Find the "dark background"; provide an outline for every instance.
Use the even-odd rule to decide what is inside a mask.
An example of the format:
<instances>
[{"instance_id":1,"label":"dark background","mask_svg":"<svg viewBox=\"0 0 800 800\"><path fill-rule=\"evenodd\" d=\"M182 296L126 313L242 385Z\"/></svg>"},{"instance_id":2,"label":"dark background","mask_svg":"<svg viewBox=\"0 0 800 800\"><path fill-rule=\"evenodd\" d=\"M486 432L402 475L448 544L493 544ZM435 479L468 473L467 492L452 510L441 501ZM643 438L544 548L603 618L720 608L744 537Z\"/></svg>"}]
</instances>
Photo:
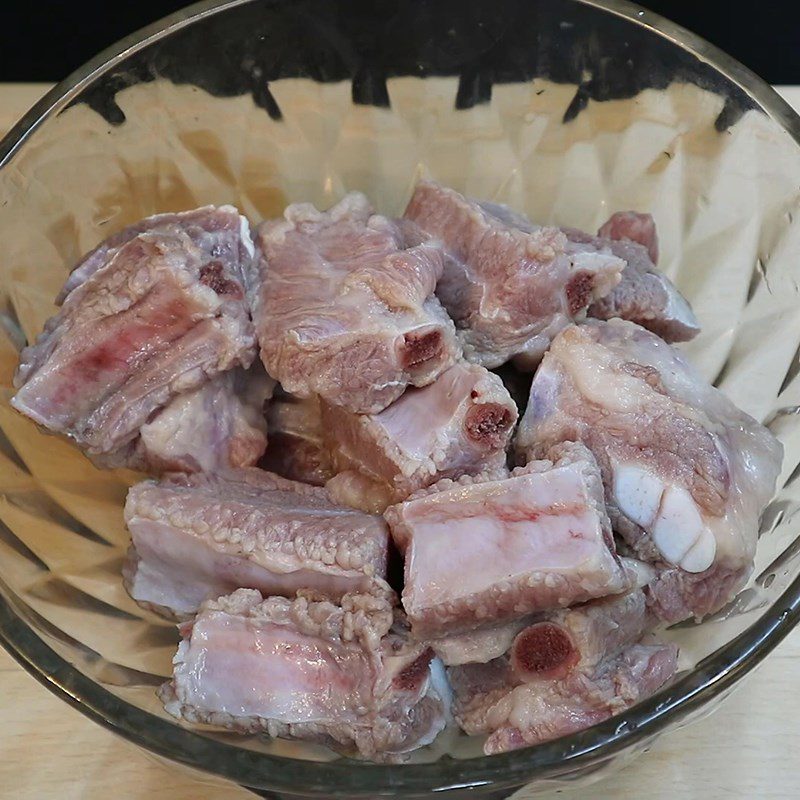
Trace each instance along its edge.
<instances>
[{"instance_id":1,"label":"dark background","mask_svg":"<svg viewBox=\"0 0 800 800\"><path fill-rule=\"evenodd\" d=\"M57 81L102 49L129 33L186 5L186 0L123 0L113 3L99 3L95 0L0 0L0 81ZM732 55L770 82L778 84L800 84L800 0L767 0L757 3L728 0L646 0L643 5L694 31Z\"/></svg>"}]
</instances>

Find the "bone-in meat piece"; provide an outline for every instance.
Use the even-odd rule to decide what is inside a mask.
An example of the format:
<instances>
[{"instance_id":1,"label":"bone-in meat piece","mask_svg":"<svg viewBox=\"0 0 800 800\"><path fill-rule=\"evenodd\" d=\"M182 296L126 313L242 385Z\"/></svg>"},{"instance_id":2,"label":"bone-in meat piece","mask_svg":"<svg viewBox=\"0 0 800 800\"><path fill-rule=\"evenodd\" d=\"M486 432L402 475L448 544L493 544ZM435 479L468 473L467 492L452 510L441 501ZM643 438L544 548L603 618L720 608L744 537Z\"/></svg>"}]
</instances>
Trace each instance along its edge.
<instances>
[{"instance_id":1,"label":"bone-in meat piece","mask_svg":"<svg viewBox=\"0 0 800 800\"><path fill-rule=\"evenodd\" d=\"M522 682L513 674L507 657L484 664L468 664L448 670L455 700L454 711L457 722L470 735L490 733L483 748L487 754L502 752L540 743L573 733L599 723L652 695L674 675L677 664L676 645L647 642L628 646L617 655L602 662L592 672L572 671L565 679Z\"/></svg>"},{"instance_id":2,"label":"bone-in meat piece","mask_svg":"<svg viewBox=\"0 0 800 800\"><path fill-rule=\"evenodd\" d=\"M626 590L631 581L615 553L608 518L604 509L599 470L587 450L579 445L567 445L549 454L555 461L538 461L509 474L502 472L439 482L384 512L394 540L405 556L405 584L402 601L416 637L431 638L469 631L495 621L500 622Z\"/></svg>"},{"instance_id":3,"label":"bone-in meat piece","mask_svg":"<svg viewBox=\"0 0 800 800\"><path fill-rule=\"evenodd\" d=\"M655 625L656 618L646 610L645 596L641 589L653 578L653 571L646 565L627 558L621 558L633 589L625 595L592 601L572 609L543 612L500 624L494 624L468 632L429 640L429 644L446 666L470 663L486 663L511 651L523 654L516 662L528 665L525 671L532 671L530 655L525 659L524 653L536 648L538 668L554 673L564 673L563 666L571 668L578 663L594 666L612 645L616 647L633 641ZM541 657L541 650L550 651L546 658ZM526 636L518 636L522 630L527 630ZM554 660L553 650L560 655Z\"/></svg>"},{"instance_id":4,"label":"bone-in meat piece","mask_svg":"<svg viewBox=\"0 0 800 800\"><path fill-rule=\"evenodd\" d=\"M132 548L126 568L126 586L134 600L176 617L194 613L202 602L242 587L255 588L265 594L291 595L301 588L309 588L335 598L349 591L361 591L381 583L386 573L388 534L383 519L333 504L324 489L290 481L254 468L212 474L172 475L159 482L147 481L131 488L125 507L125 520L132 537Z\"/></svg>"},{"instance_id":5,"label":"bone-in meat piece","mask_svg":"<svg viewBox=\"0 0 800 800\"><path fill-rule=\"evenodd\" d=\"M620 281L610 292L594 301L589 307L587 315L600 319L623 318L637 323L661 336L670 342L690 340L700 332L700 326L689 304L669 279L655 267L658 259L658 239L655 223L651 215L628 211L615 213L599 230L596 237L573 228L561 228L573 246L604 253L609 252L626 262ZM505 206L482 201L480 208L509 225L529 234L542 229L522 215Z\"/></svg>"},{"instance_id":6,"label":"bone-in meat piece","mask_svg":"<svg viewBox=\"0 0 800 800\"><path fill-rule=\"evenodd\" d=\"M192 242L210 258L219 259L229 264L239 281L243 281L247 266L254 256L254 247L247 219L232 205L207 206L183 212L158 214L146 218L113 234L86 255L73 268L56 300L58 304L62 304L67 295L110 261L111 257L125 244L142 232L158 230L168 233L180 231L188 235Z\"/></svg>"},{"instance_id":7,"label":"bone-in meat piece","mask_svg":"<svg viewBox=\"0 0 800 800\"><path fill-rule=\"evenodd\" d=\"M674 674L677 663L677 647L641 638L654 623L647 610L643 591L638 589L630 593L542 616L520 631L506 654L487 663L471 663L449 668L448 673L454 692L456 722L469 734L490 733L485 745L486 753L500 752L556 738L595 724L632 705L655 691Z\"/></svg>"},{"instance_id":8,"label":"bone-in meat piece","mask_svg":"<svg viewBox=\"0 0 800 800\"><path fill-rule=\"evenodd\" d=\"M136 440L142 427L179 394L197 389L217 374L238 366L249 366L255 354L255 337L245 300L238 258L223 259L197 247L189 235L178 228L155 229L138 234L113 252L106 263L68 294L59 312L47 322L36 343L24 349L14 383L18 389L12 405L51 431L66 434L93 456L112 453Z\"/></svg>"},{"instance_id":9,"label":"bone-in meat piece","mask_svg":"<svg viewBox=\"0 0 800 800\"><path fill-rule=\"evenodd\" d=\"M782 458L782 447L772 434L705 381L678 352L654 334L621 319L569 327L555 339L532 383L529 405L521 423L516 444L521 460L538 457L559 441L581 441L594 453L602 471L608 509L614 526L638 558L656 565L659 575L649 589L654 609L668 622L695 615L698 619L722 607L741 587L750 573L757 539L759 515L773 493Z\"/></svg>"},{"instance_id":10,"label":"bone-in meat piece","mask_svg":"<svg viewBox=\"0 0 800 800\"><path fill-rule=\"evenodd\" d=\"M589 304L608 293L618 281L625 263L608 250L570 241L560 229L532 226L519 227L525 220L504 207L478 203L436 183L421 180L404 214L445 248L444 272L437 286L437 295L456 323L467 360L495 368L515 356L515 362L529 369L533 368L546 350L555 334L575 319L584 315Z\"/></svg>"},{"instance_id":11,"label":"bone-in meat piece","mask_svg":"<svg viewBox=\"0 0 800 800\"><path fill-rule=\"evenodd\" d=\"M259 467L290 479L321 486L334 475L328 452L323 443L319 401L317 397L299 398L279 390L268 405L267 420L270 445L259 463Z\"/></svg>"},{"instance_id":12,"label":"bone-in meat piece","mask_svg":"<svg viewBox=\"0 0 800 800\"><path fill-rule=\"evenodd\" d=\"M650 215L631 212L619 212L611 217L600 229L596 238L571 230L565 232L574 240L593 244L598 247L607 248L627 263L619 283L610 293L592 303L588 311L589 316L605 320L618 317L634 322L657 334L669 342L688 341L700 332L700 326L689 304L667 277L655 267L658 254L658 244L654 221Z\"/></svg>"},{"instance_id":13,"label":"bone-in meat piece","mask_svg":"<svg viewBox=\"0 0 800 800\"><path fill-rule=\"evenodd\" d=\"M315 741L349 753L378 760L401 761L404 754L431 742L446 725L450 695L441 666L425 644L414 643L394 620L390 603L381 595L347 594L338 605L302 591L296 599L272 598L263 601L259 592L242 589L227 597L205 603L195 620L182 626L183 640L175 657L173 678L159 691L167 711L178 718L228 727L239 731Z\"/></svg>"},{"instance_id":14,"label":"bone-in meat piece","mask_svg":"<svg viewBox=\"0 0 800 800\"><path fill-rule=\"evenodd\" d=\"M425 386L454 363L459 354L454 327L433 292L443 267L443 253L437 246L422 243L406 248L406 226L375 215L364 195L353 192L325 213L308 204L290 205L282 218L261 225L257 239L261 255L260 281L251 291L253 311L264 365L286 390L303 398L316 394L333 404L361 413L377 413L399 397L408 385Z\"/></svg>"},{"instance_id":15,"label":"bone-in meat piece","mask_svg":"<svg viewBox=\"0 0 800 800\"><path fill-rule=\"evenodd\" d=\"M499 378L482 367L460 361L426 387L409 389L390 406L377 414L361 415L324 403L322 407L322 423L325 439L336 469L341 474L328 483L329 490L337 497L336 487L355 477L347 473L355 471L366 480L359 481L360 491L355 499L367 504L367 509L383 510L388 502L396 502L442 478L473 474L505 466L506 451L517 416L516 406Z\"/></svg>"},{"instance_id":16,"label":"bone-in meat piece","mask_svg":"<svg viewBox=\"0 0 800 800\"><path fill-rule=\"evenodd\" d=\"M217 376L199 388L179 395L152 419L141 427L139 438L129 445L106 456L98 456L93 459L97 465L109 467L127 467L154 474L170 471L189 472L213 472L221 469L253 466L258 462L267 447L267 425L265 407L275 385L258 363L247 370L236 368Z\"/></svg>"}]
</instances>

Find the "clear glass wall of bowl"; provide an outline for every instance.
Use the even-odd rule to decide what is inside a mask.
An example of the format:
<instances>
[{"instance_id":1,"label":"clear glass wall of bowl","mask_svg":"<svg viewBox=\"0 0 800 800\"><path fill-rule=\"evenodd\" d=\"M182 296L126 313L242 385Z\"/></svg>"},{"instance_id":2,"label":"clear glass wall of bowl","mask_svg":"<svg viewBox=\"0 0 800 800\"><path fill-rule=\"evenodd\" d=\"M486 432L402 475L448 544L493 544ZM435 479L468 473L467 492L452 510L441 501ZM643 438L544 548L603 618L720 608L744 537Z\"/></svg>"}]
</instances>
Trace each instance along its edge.
<instances>
[{"instance_id":1,"label":"clear glass wall of bowl","mask_svg":"<svg viewBox=\"0 0 800 800\"><path fill-rule=\"evenodd\" d=\"M380 6L320 1L205 4L127 42L60 86L5 140L0 178L0 384L0 630L6 642L42 681L97 720L158 754L257 788L267 797L425 796L449 788L452 796L525 796L567 780L596 777L645 747L655 734L706 710L783 635L797 612L800 409L798 284L800 280L800 152L791 134L798 121L754 76L692 37L623 3L537 2L401 2ZM136 606L121 587L120 567L129 541L120 510L134 473L99 471L66 442L43 433L8 405L18 348L39 332L71 263L105 236L148 214L212 203L235 203L254 221L280 214L287 203L308 200L325 208L353 188L367 192L382 213L400 213L418 177L433 177L466 193L511 205L538 221L593 230L614 211L632 208L653 212L661 239L661 265L693 303L704 333L684 349L709 378L783 439L787 453L778 496L766 512L753 580L734 604L700 626L681 624L669 633L682 645L684 670L676 683L647 704L584 734L529 750L483 758L479 742L449 736L403 766L356 765L320 748L208 730L190 732L164 715L154 691L168 674L177 638L174 627Z\"/></svg>"}]
</instances>

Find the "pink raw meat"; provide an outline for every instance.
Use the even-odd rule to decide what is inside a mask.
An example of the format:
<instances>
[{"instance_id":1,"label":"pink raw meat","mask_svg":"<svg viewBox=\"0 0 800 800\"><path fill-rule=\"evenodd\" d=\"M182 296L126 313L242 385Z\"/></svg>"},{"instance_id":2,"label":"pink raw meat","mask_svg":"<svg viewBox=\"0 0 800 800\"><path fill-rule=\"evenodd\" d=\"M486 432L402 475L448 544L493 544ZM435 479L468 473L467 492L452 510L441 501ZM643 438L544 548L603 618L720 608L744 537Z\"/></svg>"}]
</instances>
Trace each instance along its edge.
<instances>
[{"instance_id":1,"label":"pink raw meat","mask_svg":"<svg viewBox=\"0 0 800 800\"><path fill-rule=\"evenodd\" d=\"M245 300L239 261L211 259L180 228L142 232L112 251L108 261L68 294L59 313L50 319L35 344L23 349L15 381L14 407L51 431L68 435L91 455L105 455L130 445L138 436L141 428L178 395L199 388L216 375L238 366L248 367L255 354L255 337Z\"/></svg>"},{"instance_id":2,"label":"pink raw meat","mask_svg":"<svg viewBox=\"0 0 800 800\"><path fill-rule=\"evenodd\" d=\"M334 475L328 452L324 445L319 399L315 396L303 399L279 390L269 404L267 419L270 443L264 456L259 463L259 467L290 479L321 486Z\"/></svg>"},{"instance_id":3,"label":"pink raw meat","mask_svg":"<svg viewBox=\"0 0 800 800\"><path fill-rule=\"evenodd\" d=\"M172 475L159 482L147 481L131 488L125 507L125 519L132 536L132 548L126 568L126 585L134 600L179 618L196 611L203 601L245 586L270 594L290 595L304 587L335 597L383 583L386 572L388 532L382 519L333 504L324 489L294 482L253 468L226 471L213 475Z\"/></svg>"},{"instance_id":4,"label":"pink raw meat","mask_svg":"<svg viewBox=\"0 0 800 800\"><path fill-rule=\"evenodd\" d=\"M448 673L454 692L454 714L459 725L469 734L490 733L484 748L487 753L500 752L534 744L578 731L602 721L650 695L672 677L678 664L676 646L640 638L654 623L647 611L643 592L638 589L626 595L593 602L567 610L545 615L518 633L507 654L486 663L469 663L448 668Z\"/></svg>"},{"instance_id":5,"label":"pink raw meat","mask_svg":"<svg viewBox=\"0 0 800 800\"><path fill-rule=\"evenodd\" d=\"M159 692L169 714L186 720L223 726L242 732L265 732L272 736L311 740L372 759L397 761L410 751L430 743L445 726L448 714L449 693L441 667L427 646L410 641L402 625L394 622L390 600L383 594L347 594L338 605L302 591L294 601L281 598L263 599L257 591L241 589L229 596L205 603L194 621L182 627L183 640L175 657L173 678Z\"/></svg>"},{"instance_id":6,"label":"pink raw meat","mask_svg":"<svg viewBox=\"0 0 800 800\"><path fill-rule=\"evenodd\" d=\"M325 213L306 203L288 206L283 219L266 222L259 228L258 243L261 254L260 279L251 291L253 311L265 367L287 391L305 398L316 394L330 403L360 413L377 413L399 397L408 385L425 386L454 363L459 355L453 325L433 293L441 272L443 256L438 246L422 244L406 247L406 226L374 214L365 196L353 192Z\"/></svg>"},{"instance_id":7,"label":"pink raw meat","mask_svg":"<svg viewBox=\"0 0 800 800\"><path fill-rule=\"evenodd\" d=\"M692 615L700 618L722 607L741 588L751 571L758 533L758 517L773 493L782 458L782 447L772 434L705 381L678 352L655 335L630 322L612 320L569 327L555 339L532 383L529 405L519 427L516 444L521 461L538 457L559 441L581 441L591 450L601 468L609 513L614 527L639 559L655 564L660 574L650 588L655 610L670 623Z\"/></svg>"},{"instance_id":8,"label":"pink raw meat","mask_svg":"<svg viewBox=\"0 0 800 800\"><path fill-rule=\"evenodd\" d=\"M517 419L516 407L500 379L480 366L459 362L426 387L409 389L391 405L377 414L360 415L323 403L322 420L325 439L338 475L326 484L333 495L342 501L372 511L383 511L388 504L404 499L412 492L445 477L454 478L504 466L506 462L506 449Z\"/></svg>"},{"instance_id":9,"label":"pink raw meat","mask_svg":"<svg viewBox=\"0 0 800 800\"><path fill-rule=\"evenodd\" d=\"M579 445L566 445L549 454L554 461L538 461L509 474L502 471L452 481L445 479L384 512L394 540L405 556L405 587L401 598L416 637L435 637L464 632L492 623L522 617L533 612L568 606L592 598L625 591L631 581L616 555L603 502L599 470L587 450Z\"/></svg>"},{"instance_id":10,"label":"pink raw meat","mask_svg":"<svg viewBox=\"0 0 800 800\"><path fill-rule=\"evenodd\" d=\"M191 472L212 472L220 469L253 466L262 457L267 445L267 424L265 409L274 385L258 363L247 370L236 368L217 376L197 389L178 395L161 411L141 427L139 438L127 446L104 456L96 456L92 459L96 464L107 467L127 467L154 474L170 471Z\"/></svg>"},{"instance_id":11,"label":"pink raw meat","mask_svg":"<svg viewBox=\"0 0 800 800\"><path fill-rule=\"evenodd\" d=\"M441 242L445 249L444 273L437 287L437 295L456 323L466 358L487 367L497 367L512 358L520 365L532 370L547 348L555 334L575 319L584 315L591 302L607 294L618 282L625 263L608 250L572 242L557 228L536 227L506 207L478 203L436 183L420 181L405 212L406 218L416 223L435 242Z\"/></svg>"}]
</instances>

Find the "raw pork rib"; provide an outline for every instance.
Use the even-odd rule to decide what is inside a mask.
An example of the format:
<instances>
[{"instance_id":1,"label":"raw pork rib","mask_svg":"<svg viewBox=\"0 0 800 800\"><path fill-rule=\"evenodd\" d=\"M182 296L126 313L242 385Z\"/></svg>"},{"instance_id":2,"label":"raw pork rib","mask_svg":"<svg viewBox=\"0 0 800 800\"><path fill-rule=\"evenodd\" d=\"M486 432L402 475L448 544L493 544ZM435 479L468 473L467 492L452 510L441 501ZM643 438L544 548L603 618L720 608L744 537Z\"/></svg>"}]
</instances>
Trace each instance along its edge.
<instances>
[{"instance_id":1,"label":"raw pork rib","mask_svg":"<svg viewBox=\"0 0 800 800\"><path fill-rule=\"evenodd\" d=\"M213 376L237 366L249 366L255 355L255 338L245 301L238 259L222 260L197 247L186 233L177 228L168 232L157 229L139 234L113 252L108 261L68 294L59 313L50 319L35 344L24 349L15 381L18 391L12 402L13 406L53 432L66 434L90 454L107 454L123 447L137 438L140 428L177 395L200 387Z\"/></svg>"},{"instance_id":2,"label":"raw pork rib","mask_svg":"<svg viewBox=\"0 0 800 800\"><path fill-rule=\"evenodd\" d=\"M690 340L700 332L700 326L689 304L668 278L655 267L658 257L658 241L655 223L651 215L629 211L615 213L600 229L596 237L572 228L560 228L573 246L605 254L610 253L626 262L620 281L611 291L598 299L589 306L588 315L600 319L619 317L640 324L671 342ZM506 206L481 201L480 206L483 211L524 232L532 234L543 229Z\"/></svg>"},{"instance_id":3,"label":"raw pork rib","mask_svg":"<svg viewBox=\"0 0 800 800\"><path fill-rule=\"evenodd\" d=\"M733 405L723 394L709 385L675 350L654 334L621 319L569 327L555 339L532 383L529 405L520 426L516 444L522 460L536 458L560 441L582 441L594 453L602 471L611 522L637 556L658 566L660 574L650 589L654 609L668 622L694 615L698 619L722 607L742 587L751 569L757 537L759 515L772 494L782 458L782 447L768 430Z\"/></svg>"},{"instance_id":4,"label":"raw pork rib","mask_svg":"<svg viewBox=\"0 0 800 800\"><path fill-rule=\"evenodd\" d=\"M577 731L602 721L650 695L672 677L677 665L677 648L671 644L639 641L652 625L642 590L636 590L626 595L595 602L547 615L519 632L506 655L489 662L451 667L448 671L454 693L454 714L459 725L469 734L490 733L484 748L486 753L496 753L538 743Z\"/></svg>"},{"instance_id":5,"label":"raw pork rib","mask_svg":"<svg viewBox=\"0 0 800 800\"><path fill-rule=\"evenodd\" d=\"M125 244L142 232L157 230L167 233L183 232L189 236L193 243L210 258L220 259L229 265L239 281L243 280L248 264L254 257L254 248L248 221L233 206L225 205L220 207L206 206L193 210L176 213L164 213L148 217L112 235L85 256L72 270L56 300L60 306L70 292L107 264L115 253Z\"/></svg>"},{"instance_id":6,"label":"raw pork rib","mask_svg":"<svg viewBox=\"0 0 800 800\"><path fill-rule=\"evenodd\" d=\"M309 204L290 205L285 211L285 219L266 222L259 229L258 242L262 255L260 284L252 289L252 304L264 365L286 390L305 398L316 393L329 402L363 414L382 410L401 395L407 385L424 386L453 364L459 354L453 326L433 293L444 262L440 248L423 244L406 248L405 227L374 214L365 196L352 192L330 210L322 213Z\"/></svg>"},{"instance_id":7,"label":"raw pork rib","mask_svg":"<svg viewBox=\"0 0 800 800\"><path fill-rule=\"evenodd\" d=\"M436 183L421 181L404 213L435 241L441 241L446 249L443 275L437 287L437 294L457 325L466 358L487 367L496 367L512 358L523 367L533 368L546 350L555 334L585 312L591 302L607 294L618 282L625 263L608 250L571 242L560 229L518 225L525 219L506 208L489 204L482 205Z\"/></svg>"},{"instance_id":8,"label":"raw pork rib","mask_svg":"<svg viewBox=\"0 0 800 800\"><path fill-rule=\"evenodd\" d=\"M383 511L387 504L404 499L412 492L445 477L459 477L505 466L507 446L517 419L517 409L499 377L479 366L460 361L426 387L409 389L389 407L377 414L360 415L323 403L322 418L325 439L339 475L327 484L335 498L370 510ZM358 487L358 492L347 492L347 486Z\"/></svg>"},{"instance_id":9,"label":"raw pork rib","mask_svg":"<svg viewBox=\"0 0 800 800\"><path fill-rule=\"evenodd\" d=\"M243 732L266 732L270 735L312 740L372 759L400 760L403 754L432 742L448 721L449 693L442 668L426 645L412 642L394 621L391 605L384 596L347 594L338 606L301 591L294 601L275 597L263 601L258 591L241 589L229 596L205 603L194 621L182 627L183 640L174 659L174 678L159 691L167 711L178 718L228 727Z\"/></svg>"},{"instance_id":10,"label":"raw pork rib","mask_svg":"<svg viewBox=\"0 0 800 800\"><path fill-rule=\"evenodd\" d=\"M589 316L604 320L619 317L636 323L654 332L669 342L686 341L700 333L700 326L689 304L668 278L655 267L658 254L657 233L651 215L632 212L621 212L612 216L598 231L599 239L572 230L566 231L572 240L592 243L599 247L606 247L626 262L620 283L606 296L595 301L589 308Z\"/></svg>"},{"instance_id":11,"label":"raw pork rib","mask_svg":"<svg viewBox=\"0 0 800 800\"><path fill-rule=\"evenodd\" d=\"M110 467L125 466L154 474L170 471L193 472L211 472L230 467L254 466L267 447L267 421L264 415L266 404L275 385L258 363L248 370L237 368L217 376L196 390L181 394L140 429L140 437L128 446L106 456L99 456L92 459L99 465Z\"/></svg>"},{"instance_id":12,"label":"raw pork rib","mask_svg":"<svg viewBox=\"0 0 800 800\"><path fill-rule=\"evenodd\" d=\"M304 399L293 396L279 390L268 406L267 420L270 443L266 453L259 463L259 467L290 479L321 486L334 474L327 451L323 445L319 401L316 396Z\"/></svg>"},{"instance_id":13,"label":"raw pork rib","mask_svg":"<svg viewBox=\"0 0 800 800\"><path fill-rule=\"evenodd\" d=\"M255 588L266 594L291 594L306 587L336 598L348 591L362 591L383 580L386 570L388 532L382 519L333 504L323 488L304 485L253 468L222 472L216 475L173 475L159 482L147 481L131 488L125 507L125 519L132 536L132 549L126 569L126 585L133 599L177 617L195 612L202 602L242 587Z\"/></svg>"},{"instance_id":14,"label":"raw pork rib","mask_svg":"<svg viewBox=\"0 0 800 800\"><path fill-rule=\"evenodd\" d=\"M508 620L626 590L631 583L614 550L609 521L605 511L599 469L585 447L569 444L548 454L555 462L539 461L508 474L502 471L454 480L444 479L385 512L394 540L405 556L405 583L402 600L416 638L433 638L467 631L497 621Z\"/></svg>"},{"instance_id":15,"label":"raw pork rib","mask_svg":"<svg viewBox=\"0 0 800 800\"><path fill-rule=\"evenodd\" d=\"M574 616L568 611L559 610L531 615L500 624L494 624L461 634L452 635L430 640L429 645L446 666L470 663L485 663L507 653L520 631L542 621L568 628L582 620L591 620L594 627L605 638L618 628L628 629L633 625L641 625L641 631L645 630L645 615L644 594L640 590L651 581L655 573L651 567L637 560L623 557L621 561L628 575L631 589L624 602L618 602L617 596L607 600L592 601L582 606L582 613ZM610 615L614 618L605 626L597 624ZM587 641L587 634L578 630L577 635ZM539 626L540 630L548 631L553 628Z\"/></svg>"}]
</instances>

